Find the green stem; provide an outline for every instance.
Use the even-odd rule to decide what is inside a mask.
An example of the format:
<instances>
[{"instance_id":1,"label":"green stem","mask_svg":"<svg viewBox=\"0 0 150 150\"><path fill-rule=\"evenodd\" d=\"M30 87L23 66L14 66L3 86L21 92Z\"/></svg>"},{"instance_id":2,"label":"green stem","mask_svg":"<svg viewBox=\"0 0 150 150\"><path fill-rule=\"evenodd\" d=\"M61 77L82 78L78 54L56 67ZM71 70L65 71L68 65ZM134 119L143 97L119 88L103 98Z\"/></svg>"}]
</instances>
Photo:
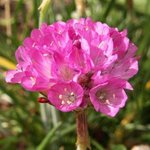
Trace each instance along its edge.
<instances>
[{"instance_id":1,"label":"green stem","mask_svg":"<svg viewBox=\"0 0 150 150\"><path fill-rule=\"evenodd\" d=\"M76 117L77 133L77 140L76 144L77 148L76 150L91 150L90 143L90 141L88 131L87 118L85 112L86 111L81 110L83 111L76 112Z\"/></svg>"},{"instance_id":2,"label":"green stem","mask_svg":"<svg viewBox=\"0 0 150 150\"><path fill-rule=\"evenodd\" d=\"M48 9L50 5L51 0L43 0L39 8L39 27L46 19L46 15L48 11Z\"/></svg>"}]
</instances>

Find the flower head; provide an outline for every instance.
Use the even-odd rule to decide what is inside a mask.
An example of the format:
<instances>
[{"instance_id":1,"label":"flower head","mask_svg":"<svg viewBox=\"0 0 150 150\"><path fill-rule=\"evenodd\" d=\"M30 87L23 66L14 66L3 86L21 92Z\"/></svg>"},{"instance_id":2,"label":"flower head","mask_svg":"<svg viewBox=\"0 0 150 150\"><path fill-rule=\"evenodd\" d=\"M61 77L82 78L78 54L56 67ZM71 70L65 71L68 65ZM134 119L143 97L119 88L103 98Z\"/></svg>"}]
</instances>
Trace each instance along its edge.
<instances>
[{"instance_id":1,"label":"flower head","mask_svg":"<svg viewBox=\"0 0 150 150\"><path fill-rule=\"evenodd\" d=\"M78 20L72 19L66 22L57 22L50 25L44 24L38 29L34 29L31 33L31 36L25 39L22 46L19 47L16 52L16 58L18 63L15 70L8 71L6 77L6 81L10 83L19 83L26 89L30 91L37 91L45 94L47 97L50 103L60 110L66 112L76 110L79 108L84 109L92 104L95 110L110 116L115 116L120 108L124 107L127 97L124 89L132 89L130 84L127 81L138 72L138 63L135 54L137 48L127 37L127 32L126 30L119 32L117 28L113 28L99 22L95 22L88 18L82 18Z\"/></svg>"}]
</instances>

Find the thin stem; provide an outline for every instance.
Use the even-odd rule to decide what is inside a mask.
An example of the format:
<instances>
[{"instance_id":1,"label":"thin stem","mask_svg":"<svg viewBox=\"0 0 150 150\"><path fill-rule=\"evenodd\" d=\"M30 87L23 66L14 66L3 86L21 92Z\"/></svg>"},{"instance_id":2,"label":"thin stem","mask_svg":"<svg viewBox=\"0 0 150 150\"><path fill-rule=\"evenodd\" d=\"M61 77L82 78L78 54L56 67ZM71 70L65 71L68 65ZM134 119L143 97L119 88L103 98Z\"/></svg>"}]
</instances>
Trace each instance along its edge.
<instances>
[{"instance_id":1,"label":"thin stem","mask_svg":"<svg viewBox=\"0 0 150 150\"><path fill-rule=\"evenodd\" d=\"M6 33L9 38L12 34L11 22L11 18L10 7L10 0L6 0L5 3L5 16L6 20L8 20L7 24L6 25ZM10 39L7 39L8 44L11 43Z\"/></svg>"},{"instance_id":2,"label":"thin stem","mask_svg":"<svg viewBox=\"0 0 150 150\"><path fill-rule=\"evenodd\" d=\"M52 118L52 122L54 127L57 126L58 123L60 119L59 120L58 112L55 108L54 106L49 105L50 107L51 114Z\"/></svg>"},{"instance_id":3,"label":"thin stem","mask_svg":"<svg viewBox=\"0 0 150 150\"><path fill-rule=\"evenodd\" d=\"M48 11L48 9L50 5L51 0L43 0L39 8L39 14L40 12L39 17L39 26L46 20L45 17L46 19L46 15Z\"/></svg>"},{"instance_id":4,"label":"thin stem","mask_svg":"<svg viewBox=\"0 0 150 150\"><path fill-rule=\"evenodd\" d=\"M46 128L47 131L49 128L47 121L46 107L46 104L40 104L40 108L41 118L45 128Z\"/></svg>"},{"instance_id":5,"label":"thin stem","mask_svg":"<svg viewBox=\"0 0 150 150\"><path fill-rule=\"evenodd\" d=\"M77 17L81 17L85 16L86 5L86 1L84 0L75 0L76 9Z\"/></svg>"},{"instance_id":6,"label":"thin stem","mask_svg":"<svg viewBox=\"0 0 150 150\"><path fill-rule=\"evenodd\" d=\"M77 148L76 150L91 150L90 143L90 141L88 131L87 118L85 112L86 111L81 110L83 111L76 112L76 117L77 133L77 140L76 144Z\"/></svg>"}]
</instances>

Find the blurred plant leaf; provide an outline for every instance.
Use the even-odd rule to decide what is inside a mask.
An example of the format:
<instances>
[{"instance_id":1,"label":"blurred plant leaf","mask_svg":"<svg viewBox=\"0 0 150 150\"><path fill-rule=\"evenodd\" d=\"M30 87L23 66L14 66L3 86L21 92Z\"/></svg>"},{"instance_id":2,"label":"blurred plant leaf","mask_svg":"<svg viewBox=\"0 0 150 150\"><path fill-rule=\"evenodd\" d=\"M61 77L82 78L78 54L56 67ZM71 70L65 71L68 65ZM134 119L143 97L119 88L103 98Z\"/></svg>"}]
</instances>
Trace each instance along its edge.
<instances>
[{"instance_id":1,"label":"blurred plant leaf","mask_svg":"<svg viewBox=\"0 0 150 150\"><path fill-rule=\"evenodd\" d=\"M127 149L124 145L120 144L116 145L113 145L111 149L112 150L127 150Z\"/></svg>"},{"instance_id":2,"label":"blurred plant leaf","mask_svg":"<svg viewBox=\"0 0 150 150\"><path fill-rule=\"evenodd\" d=\"M91 143L96 149L97 150L104 150L104 149L98 142L93 139L91 139Z\"/></svg>"},{"instance_id":3,"label":"blurred plant leaf","mask_svg":"<svg viewBox=\"0 0 150 150\"><path fill-rule=\"evenodd\" d=\"M5 58L0 56L0 66L6 69L15 69L16 67L16 65L12 62L9 60Z\"/></svg>"},{"instance_id":4,"label":"blurred plant leaf","mask_svg":"<svg viewBox=\"0 0 150 150\"><path fill-rule=\"evenodd\" d=\"M37 148L37 150L43 150L46 146L51 140L54 135L59 127L61 126L61 122L59 122L53 129L49 131L49 132L43 140L39 145Z\"/></svg>"}]
</instances>

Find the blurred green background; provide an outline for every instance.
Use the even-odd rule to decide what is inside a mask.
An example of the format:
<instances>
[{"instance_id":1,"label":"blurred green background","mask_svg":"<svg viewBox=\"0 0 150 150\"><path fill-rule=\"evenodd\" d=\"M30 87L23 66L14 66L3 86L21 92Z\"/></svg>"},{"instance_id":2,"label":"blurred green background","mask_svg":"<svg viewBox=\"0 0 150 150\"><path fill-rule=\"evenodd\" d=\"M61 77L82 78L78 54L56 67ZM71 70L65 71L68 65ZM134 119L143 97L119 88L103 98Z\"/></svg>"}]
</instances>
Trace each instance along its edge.
<instances>
[{"instance_id":1,"label":"blurred green background","mask_svg":"<svg viewBox=\"0 0 150 150\"><path fill-rule=\"evenodd\" d=\"M92 150L124 150L133 149L133 146L143 144L150 144L150 0L51 0L46 19L48 23L52 23L57 20L61 20L65 21L71 18L76 18L89 16L94 20L105 22L111 26L117 27L121 30L127 28L129 37L138 47L137 55L141 56L139 64L140 69L138 73L131 81L135 91L128 92L129 98L126 107L114 118L109 118L91 109L88 113L89 132L91 137ZM5 72L9 69L14 69L16 63L15 58L15 50L22 42L25 37L29 36L30 32L33 28L38 27L39 19L39 13L38 8L42 0L0 0L0 150L32 150L36 149L53 150L71 150L75 149L76 134L75 129L75 117L74 113L60 113L51 107L45 112L43 108L50 106L41 105L37 102L38 93L27 92L18 85L10 85L5 83ZM59 126L58 122L62 122Z\"/></svg>"}]
</instances>

